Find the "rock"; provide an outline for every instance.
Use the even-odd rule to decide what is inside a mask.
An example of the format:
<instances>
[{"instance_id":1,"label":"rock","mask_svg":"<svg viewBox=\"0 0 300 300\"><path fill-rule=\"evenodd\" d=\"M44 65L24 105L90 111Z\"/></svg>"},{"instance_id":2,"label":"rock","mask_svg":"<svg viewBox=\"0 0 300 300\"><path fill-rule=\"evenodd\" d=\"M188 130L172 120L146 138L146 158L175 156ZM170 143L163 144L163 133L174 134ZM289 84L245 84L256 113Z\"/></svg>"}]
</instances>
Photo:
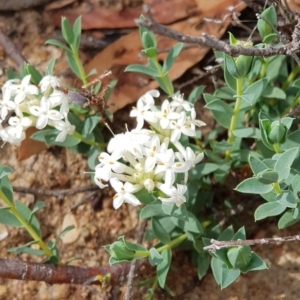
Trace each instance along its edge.
<instances>
[{"instance_id":1,"label":"rock","mask_svg":"<svg viewBox=\"0 0 300 300\"><path fill-rule=\"evenodd\" d=\"M73 225L75 226L75 228L69 231L64 235L63 235L62 239L61 239L64 244L70 244L74 242L78 239L79 235L78 224L73 214L69 213L70 214L65 215L62 226L62 230L63 230L67 227Z\"/></svg>"}]
</instances>

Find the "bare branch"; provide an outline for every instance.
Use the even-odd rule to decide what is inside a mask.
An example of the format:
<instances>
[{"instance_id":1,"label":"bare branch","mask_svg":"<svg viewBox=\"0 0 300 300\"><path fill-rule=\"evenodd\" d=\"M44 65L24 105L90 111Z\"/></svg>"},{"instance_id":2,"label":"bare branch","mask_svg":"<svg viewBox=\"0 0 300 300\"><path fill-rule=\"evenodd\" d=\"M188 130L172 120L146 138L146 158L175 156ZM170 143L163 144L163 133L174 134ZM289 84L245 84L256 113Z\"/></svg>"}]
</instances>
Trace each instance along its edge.
<instances>
[{"instance_id":1,"label":"bare branch","mask_svg":"<svg viewBox=\"0 0 300 300\"><path fill-rule=\"evenodd\" d=\"M89 191L95 191L100 189L95 185L87 185L89 186L85 186L74 189L70 189L52 190L34 189L30 188L18 187L13 187L13 191L15 192L29 194L46 196L55 197L61 197L71 195L78 193L81 193Z\"/></svg>"},{"instance_id":2,"label":"bare branch","mask_svg":"<svg viewBox=\"0 0 300 300\"><path fill-rule=\"evenodd\" d=\"M202 248L205 250L210 252L214 252L217 250L224 248L232 247L237 246L251 245L255 245L259 244L261 245L275 243L279 242L300 241L300 235L297 235L293 236L280 237L272 238L267 238L259 239L247 240L227 241L219 241L212 239L211 240L211 245Z\"/></svg>"},{"instance_id":3,"label":"bare branch","mask_svg":"<svg viewBox=\"0 0 300 300\"><path fill-rule=\"evenodd\" d=\"M29 262L25 262L20 260L4 259L0 259L0 278L6 278L22 280L26 280L43 281L49 284L61 283L78 284L100 284L100 282L110 285L116 285L120 283L128 272L130 268L130 263L122 263L111 266L105 266L89 268L90 267L82 267L66 265L58 265L48 264Z\"/></svg>"},{"instance_id":4,"label":"bare branch","mask_svg":"<svg viewBox=\"0 0 300 300\"><path fill-rule=\"evenodd\" d=\"M244 55L251 56L259 56L268 57L283 54L290 54L291 44L275 46L277 47L270 46L263 48L255 48L240 46L234 46L230 45L223 41L218 40L216 37L210 36L204 33L199 37L191 36L180 33L158 23L153 19L148 6L144 4L143 8L144 12L148 19L144 20L138 19L136 21L136 25L145 27L153 32L173 39L181 42L199 45L197 46L208 47L223 52L232 56Z\"/></svg>"}]
</instances>

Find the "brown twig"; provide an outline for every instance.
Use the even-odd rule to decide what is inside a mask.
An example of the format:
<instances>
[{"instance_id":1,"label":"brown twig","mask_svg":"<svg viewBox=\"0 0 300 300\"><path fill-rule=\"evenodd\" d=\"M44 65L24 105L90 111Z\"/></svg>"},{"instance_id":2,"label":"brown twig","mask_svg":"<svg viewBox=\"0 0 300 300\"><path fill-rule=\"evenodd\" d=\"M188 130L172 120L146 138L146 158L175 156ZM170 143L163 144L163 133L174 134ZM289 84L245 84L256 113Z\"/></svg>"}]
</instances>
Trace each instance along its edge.
<instances>
[{"instance_id":1,"label":"brown twig","mask_svg":"<svg viewBox=\"0 0 300 300\"><path fill-rule=\"evenodd\" d=\"M15 192L29 194L45 196L61 197L71 195L78 193L83 193L89 191L95 191L100 189L95 185L89 185L87 186L81 187L74 189L70 189L52 190L34 189L30 188L18 187L13 187L13 191Z\"/></svg>"},{"instance_id":2,"label":"brown twig","mask_svg":"<svg viewBox=\"0 0 300 300\"><path fill-rule=\"evenodd\" d=\"M199 46L211 48L216 50L221 51L234 57L241 55L253 56L268 57L283 54L287 55L291 55L295 51L299 49L296 36L292 36L293 40L289 43L284 45L274 46L270 46L263 48L257 48L241 46L242 45L234 46L230 45L227 43L205 33L204 33L199 37L185 35L160 24L157 23L153 18L147 5L143 5L143 10L148 19L144 19L146 20L138 19L136 21L136 25L145 27L153 32L170 38L184 43L195 44ZM295 43L292 42L295 40ZM296 35L298 36L298 32Z\"/></svg>"},{"instance_id":3,"label":"brown twig","mask_svg":"<svg viewBox=\"0 0 300 300\"><path fill-rule=\"evenodd\" d=\"M124 300L130 300L131 298L131 294L133 279L135 273L135 269L137 264L137 260L133 260L130 265L130 269L127 278L126 291L124 296ZM143 220L143 221L137 234L137 243L140 244L142 243L143 238L145 229L147 224L147 220Z\"/></svg>"},{"instance_id":4,"label":"brown twig","mask_svg":"<svg viewBox=\"0 0 300 300\"><path fill-rule=\"evenodd\" d=\"M111 266L108 265L99 267L82 267L66 265L59 265L47 264L8 259L0 259L0 277L12 279L23 280L43 281L49 284L60 284L64 283L75 284L98 284L102 283L108 285L116 285L120 283L128 272L130 268L130 263L122 263Z\"/></svg>"},{"instance_id":5,"label":"brown twig","mask_svg":"<svg viewBox=\"0 0 300 300\"><path fill-rule=\"evenodd\" d=\"M211 245L203 247L203 251L204 250L211 252L215 252L217 250L224 248L232 247L237 246L251 245L255 245L259 244L261 245L275 243L279 242L300 241L300 235L296 235L292 236L281 237L271 238L267 238L259 239L247 240L227 241L219 241L212 239L211 240Z\"/></svg>"},{"instance_id":6,"label":"brown twig","mask_svg":"<svg viewBox=\"0 0 300 300\"><path fill-rule=\"evenodd\" d=\"M25 61L24 59L16 48L15 46L9 38L5 35L1 29L0 30L0 44L3 48L7 55L16 63L17 67L21 67L24 63Z\"/></svg>"}]
</instances>

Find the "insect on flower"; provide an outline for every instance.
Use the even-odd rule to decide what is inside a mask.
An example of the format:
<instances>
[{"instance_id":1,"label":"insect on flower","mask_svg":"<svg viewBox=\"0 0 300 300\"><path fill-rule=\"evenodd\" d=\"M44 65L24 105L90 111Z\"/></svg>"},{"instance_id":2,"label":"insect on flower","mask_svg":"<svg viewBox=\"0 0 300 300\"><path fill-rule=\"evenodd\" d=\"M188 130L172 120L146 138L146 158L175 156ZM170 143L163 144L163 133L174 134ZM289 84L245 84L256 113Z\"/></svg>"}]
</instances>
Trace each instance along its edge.
<instances>
[{"instance_id":1,"label":"insect on flower","mask_svg":"<svg viewBox=\"0 0 300 300\"><path fill-rule=\"evenodd\" d=\"M103 74L87 84L82 86L82 89L78 91L73 91L65 88L57 87L56 89L65 93L69 100L74 103L79 105L85 108L90 107L95 107L100 114L103 119L106 123L107 118L105 112L108 107L105 98L105 96L111 87L109 85L105 86L99 93L95 93L95 86L100 82L101 84L103 78L110 75L111 71L103 73Z\"/></svg>"}]
</instances>

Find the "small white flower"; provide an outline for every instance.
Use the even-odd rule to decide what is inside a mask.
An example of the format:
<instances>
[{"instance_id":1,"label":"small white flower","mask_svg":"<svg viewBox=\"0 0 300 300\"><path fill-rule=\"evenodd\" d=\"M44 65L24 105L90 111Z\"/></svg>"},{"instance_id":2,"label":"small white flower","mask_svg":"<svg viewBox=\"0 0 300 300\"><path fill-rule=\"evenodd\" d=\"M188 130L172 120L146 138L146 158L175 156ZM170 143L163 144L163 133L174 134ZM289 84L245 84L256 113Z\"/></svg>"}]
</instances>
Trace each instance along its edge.
<instances>
[{"instance_id":1,"label":"small white flower","mask_svg":"<svg viewBox=\"0 0 300 300\"><path fill-rule=\"evenodd\" d=\"M25 138L26 137L24 131L23 131L21 126L9 126L0 131L0 135L1 139L5 142L7 142L13 145L19 146L21 143Z\"/></svg>"},{"instance_id":2,"label":"small white flower","mask_svg":"<svg viewBox=\"0 0 300 300\"><path fill-rule=\"evenodd\" d=\"M176 204L177 207L180 207L185 201L186 203L186 198L184 195L184 194L187 190L187 186L185 185L177 184L177 189L173 186L171 186L171 187L165 184L161 184L159 187L159 189L165 193L169 198L158 197L159 200L166 204Z\"/></svg>"},{"instance_id":3,"label":"small white flower","mask_svg":"<svg viewBox=\"0 0 300 300\"><path fill-rule=\"evenodd\" d=\"M40 102L40 106L30 106L29 110L31 114L38 117L37 121L36 122L36 128L41 129L45 128L47 126L48 122L49 119L55 121L63 119L63 115L59 112L55 110L51 110L50 107L50 103L47 98L43 97L42 98Z\"/></svg>"},{"instance_id":4,"label":"small white flower","mask_svg":"<svg viewBox=\"0 0 300 300\"><path fill-rule=\"evenodd\" d=\"M131 193L133 193L137 190L136 186L128 182L124 184L116 178L111 178L110 181L111 186L112 186L117 193L114 197L113 204L114 208L117 209L125 202L131 204L135 206L139 205L142 203Z\"/></svg>"},{"instance_id":5,"label":"small white flower","mask_svg":"<svg viewBox=\"0 0 300 300\"><path fill-rule=\"evenodd\" d=\"M30 83L31 75L27 75L21 80L23 81L15 81L17 80L8 81L5 86L4 84L5 89L9 89L14 97L14 102L18 105L24 101L29 95L36 95L40 94L38 89L35 85L31 84Z\"/></svg>"},{"instance_id":6,"label":"small white flower","mask_svg":"<svg viewBox=\"0 0 300 300\"><path fill-rule=\"evenodd\" d=\"M67 136L68 135L72 135L74 132L76 128L75 126L70 123L67 117L67 114L64 114L65 120L66 121L59 120L55 121L49 120L49 125L50 125L54 126L57 130L61 131L56 138L55 141L60 142L64 142Z\"/></svg>"},{"instance_id":7,"label":"small white flower","mask_svg":"<svg viewBox=\"0 0 300 300\"><path fill-rule=\"evenodd\" d=\"M60 86L60 82L58 78L54 76L48 75L44 77L43 77L39 84L41 91L44 92L48 90L48 89L52 87L54 89Z\"/></svg>"},{"instance_id":8,"label":"small white flower","mask_svg":"<svg viewBox=\"0 0 300 300\"><path fill-rule=\"evenodd\" d=\"M96 176L98 175L95 175L94 178L95 183L99 186L100 189L103 189L109 185L107 184L102 183L102 180L101 179Z\"/></svg>"},{"instance_id":9,"label":"small white flower","mask_svg":"<svg viewBox=\"0 0 300 300\"><path fill-rule=\"evenodd\" d=\"M0 108L1 110L0 115L2 122L6 117L7 115L9 110L14 110L16 107L16 105L14 101L11 101L11 90L7 89L3 89L3 98L4 99L0 100Z\"/></svg>"},{"instance_id":10,"label":"small white flower","mask_svg":"<svg viewBox=\"0 0 300 300\"><path fill-rule=\"evenodd\" d=\"M24 117L22 111L18 108L15 110L16 116L12 117L10 117L9 122L8 120L9 125L14 126L21 126L22 128L23 129L21 130L26 129L32 124L32 120L30 118L26 117Z\"/></svg>"},{"instance_id":11,"label":"small white flower","mask_svg":"<svg viewBox=\"0 0 300 300\"><path fill-rule=\"evenodd\" d=\"M159 162L155 169L155 174L162 173L160 172L165 172L165 183L169 186L170 186L174 183L175 177L175 173L181 173L185 172L189 170L189 166L187 163L183 162L175 162L175 155L173 150L172 149L168 149L165 153L161 153L157 155L159 160Z\"/></svg>"},{"instance_id":12,"label":"small white flower","mask_svg":"<svg viewBox=\"0 0 300 300\"><path fill-rule=\"evenodd\" d=\"M151 140L149 149L146 149L145 171L146 173L151 172L154 168L156 164L157 160L157 155L160 151L160 141L157 135L154 135Z\"/></svg>"},{"instance_id":13,"label":"small white flower","mask_svg":"<svg viewBox=\"0 0 300 300\"><path fill-rule=\"evenodd\" d=\"M166 129L169 125L170 121L176 119L180 118L180 114L175 112L172 112L170 108L170 104L168 100L165 100L162 105L161 110L157 115L159 119L161 128L164 129Z\"/></svg>"},{"instance_id":14,"label":"small white flower","mask_svg":"<svg viewBox=\"0 0 300 300\"><path fill-rule=\"evenodd\" d=\"M194 108L192 108L191 113L191 115L189 119L189 123L192 125L192 129L194 127L195 129L195 126L200 127L204 126L207 124L205 123L204 122L200 120L196 120L196 112Z\"/></svg>"},{"instance_id":15,"label":"small white flower","mask_svg":"<svg viewBox=\"0 0 300 300\"><path fill-rule=\"evenodd\" d=\"M184 99L182 94L177 94L172 97L172 101L173 100L170 104L171 107L175 107L179 109L184 107L185 111L190 111L193 106L193 104L185 100Z\"/></svg>"},{"instance_id":16,"label":"small white flower","mask_svg":"<svg viewBox=\"0 0 300 300\"><path fill-rule=\"evenodd\" d=\"M151 137L147 134L140 132L128 132L127 130L127 132L120 134L114 136L110 141L107 148L107 151L113 155L117 159L123 156L128 152L132 154L134 157L138 158L142 158L145 151L144 152L144 147L148 145Z\"/></svg>"}]
</instances>

